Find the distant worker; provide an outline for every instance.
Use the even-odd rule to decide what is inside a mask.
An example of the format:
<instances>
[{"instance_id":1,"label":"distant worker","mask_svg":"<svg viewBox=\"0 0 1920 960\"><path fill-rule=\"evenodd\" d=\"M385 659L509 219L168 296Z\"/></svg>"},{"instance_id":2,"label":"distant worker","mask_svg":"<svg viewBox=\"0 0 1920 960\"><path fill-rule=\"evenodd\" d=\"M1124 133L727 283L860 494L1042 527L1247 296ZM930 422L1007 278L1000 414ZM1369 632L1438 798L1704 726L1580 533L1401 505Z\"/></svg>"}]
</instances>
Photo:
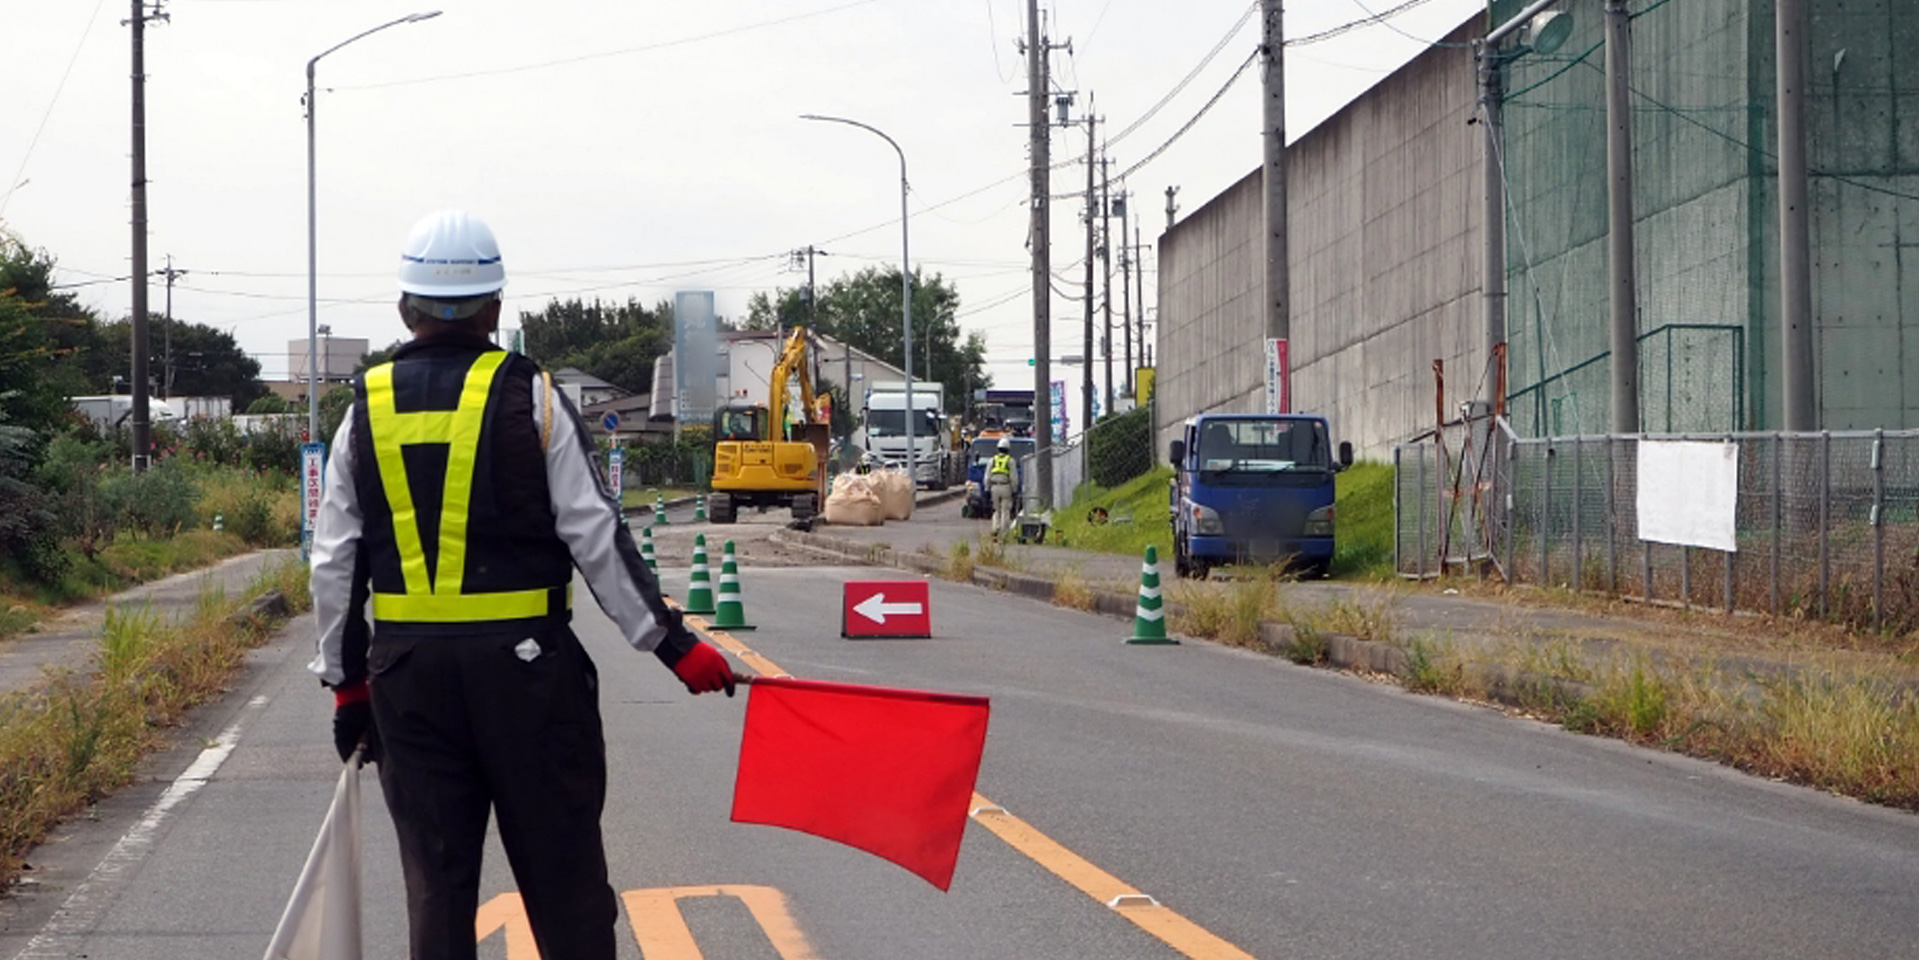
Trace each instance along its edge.
<instances>
[{"instance_id":1,"label":"distant worker","mask_svg":"<svg viewBox=\"0 0 1920 960\"><path fill-rule=\"evenodd\" d=\"M992 532L997 539L1011 525L1014 509L1015 493L1018 487L1017 468L1011 454L1011 445L1009 439L1001 438L996 445L996 452L989 465L986 475L986 481L993 508Z\"/></svg>"},{"instance_id":2,"label":"distant worker","mask_svg":"<svg viewBox=\"0 0 1920 960\"><path fill-rule=\"evenodd\" d=\"M342 760L374 760L399 842L413 958L473 958L481 863L490 815L497 823L539 954L551 960L615 958L618 905L609 882L601 825L607 775L595 667L569 626L574 567L626 642L656 655L693 694L734 689L736 680L724 656L689 632L635 548L572 404L531 359L495 347L505 275L495 237L480 219L448 210L416 224L401 255L399 313L414 339L355 379L353 404L333 441L311 558L311 593L319 631L312 669L335 694L334 741ZM370 596L372 627L362 616Z\"/></svg>"}]
</instances>

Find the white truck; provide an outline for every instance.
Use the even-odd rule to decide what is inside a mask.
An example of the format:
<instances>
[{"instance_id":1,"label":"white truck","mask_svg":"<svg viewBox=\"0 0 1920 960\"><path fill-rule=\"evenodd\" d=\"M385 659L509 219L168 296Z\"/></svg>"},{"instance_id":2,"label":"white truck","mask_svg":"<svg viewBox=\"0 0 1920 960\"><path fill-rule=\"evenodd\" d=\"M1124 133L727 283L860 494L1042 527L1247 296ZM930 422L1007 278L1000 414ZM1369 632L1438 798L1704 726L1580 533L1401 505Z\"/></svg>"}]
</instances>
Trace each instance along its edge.
<instances>
[{"instance_id":1,"label":"white truck","mask_svg":"<svg viewBox=\"0 0 1920 960\"><path fill-rule=\"evenodd\" d=\"M935 490L944 489L957 481L956 474L960 460L953 450L951 426L944 412L944 388L939 382L917 380L912 383L915 481L918 485ZM872 384L865 398L862 427L856 442L870 454L888 464L904 467L907 460L906 427L908 413L905 381L880 381Z\"/></svg>"},{"instance_id":2,"label":"white truck","mask_svg":"<svg viewBox=\"0 0 1920 960\"><path fill-rule=\"evenodd\" d=\"M107 396L72 396L69 401L74 409L89 419L99 431L105 433L128 423L133 412L133 397L128 395L111 395ZM176 411L171 408L166 401L149 397L148 419L150 424L176 421L181 419Z\"/></svg>"}]
</instances>

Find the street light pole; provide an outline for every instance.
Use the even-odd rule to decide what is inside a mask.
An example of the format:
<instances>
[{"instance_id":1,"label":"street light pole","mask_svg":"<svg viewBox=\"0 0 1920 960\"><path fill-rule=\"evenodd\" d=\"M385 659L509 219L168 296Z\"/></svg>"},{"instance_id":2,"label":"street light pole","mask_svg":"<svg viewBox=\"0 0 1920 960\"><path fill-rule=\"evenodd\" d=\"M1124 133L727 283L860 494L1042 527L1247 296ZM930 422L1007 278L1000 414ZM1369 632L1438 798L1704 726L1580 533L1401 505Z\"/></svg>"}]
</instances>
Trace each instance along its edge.
<instances>
[{"instance_id":1,"label":"street light pole","mask_svg":"<svg viewBox=\"0 0 1920 960\"><path fill-rule=\"evenodd\" d=\"M911 278L908 239L908 188L907 169L904 153L896 142L884 132L865 123L840 117L806 114L801 119L834 122L855 126L879 136L892 146L899 158L901 191L903 369L905 376L905 435L907 450L907 469L910 482L917 485L914 422L917 413L913 399L912 333L910 289Z\"/></svg>"},{"instance_id":2,"label":"street light pole","mask_svg":"<svg viewBox=\"0 0 1920 960\"><path fill-rule=\"evenodd\" d=\"M426 20L440 15L440 10L410 14L364 31L331 47L310 59L306 65L306 92L304 100L307 124L307 215L308 237L308 300L309 338L307 359L308 403L308 442L326 442L320 436L318 402L319 384L315 362L315 354L318 347L317 314L317 266L315 160L315 75L317 62L326 56L362 38L393 26Z\"/></svg>"}]
</instances>

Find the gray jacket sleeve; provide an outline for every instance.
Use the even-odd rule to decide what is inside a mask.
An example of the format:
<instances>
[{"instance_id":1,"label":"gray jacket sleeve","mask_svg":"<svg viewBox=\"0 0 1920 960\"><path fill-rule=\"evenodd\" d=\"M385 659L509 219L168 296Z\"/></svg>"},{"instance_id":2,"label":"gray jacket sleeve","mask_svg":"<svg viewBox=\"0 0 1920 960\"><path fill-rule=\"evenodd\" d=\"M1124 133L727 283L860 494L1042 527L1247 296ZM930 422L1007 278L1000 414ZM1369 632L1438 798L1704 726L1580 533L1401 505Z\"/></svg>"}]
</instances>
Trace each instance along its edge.
<instances>
[{"instance_id":1,"label":"gray jacket sleeve","mask_svg":"<svg viewBox=\"0 0 1920 960\"><path fill-rule=\"evenodd\" d=\"M615 494L605 484L592 443L579 426L579 418L570 400L561 391L548 392L540 376L533 381L535 420L545 428L550 425L546 448L547 477L557 534L565 544L599 606L615 622L624 638L637 649L654 651L669 667L696 642L661 596L657 580L640 555L628 530L620 522L620 508Z\"/></svg>"},{"instance_id":2,"label":"gray jacket sleeve","mask_svg":"<svg viewBox=\"0 0 1920 960\"><path fill-rule=\"evenodd\" d=\"M326 466L321 506L310 551L310 590L316 626L316 655L307 667L331 687L364 675L365 594L365 567L357 562L364 519L352 479L352 452L351 438L354 413L350 407L332 442ZM348 634L357 631L362 643L348 645ZM357 653L360 663L349 663L349 653Z\"/></svg>"}]
</instances>

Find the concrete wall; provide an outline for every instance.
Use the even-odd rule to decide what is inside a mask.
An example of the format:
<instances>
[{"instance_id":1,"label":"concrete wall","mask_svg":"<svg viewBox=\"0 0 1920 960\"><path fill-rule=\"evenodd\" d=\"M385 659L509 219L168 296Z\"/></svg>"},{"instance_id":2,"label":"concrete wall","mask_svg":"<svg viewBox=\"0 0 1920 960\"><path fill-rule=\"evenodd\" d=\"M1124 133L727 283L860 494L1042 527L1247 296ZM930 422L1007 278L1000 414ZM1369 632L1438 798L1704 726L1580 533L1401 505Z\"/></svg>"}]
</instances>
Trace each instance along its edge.
<instances>
[{"instance_id":1,"label":"concrete wall","mask_svg":"<svg viewBox=\"0 0 1920 960\"><path fill-rule=\"evenodd\" d=\"M1295 408L1329 414L1337 435L1374 459L1435 420L1434 359L1444 361L1448 414L1482 392L1481 127L1469 125L1477 93L1470 42L1488 23L1476 15L1435 46L1289 147L1292 344ZM1643 430L1710 431L1777 428L1780 403L1778 218L1772 0L1634 1L1632 31L1636 260ZM1917 277L1916 5L1912 0L1810 0L1808 125L1818 422L1829 429L1920 426L1920 282ZM1556 54L1527 54L1510 63L1505 91L1509 395L1516 428L1527 434L1605 432L1610 417L1603 0L1564 0L1576 29ZM1264 209L1258 169L1161 234L1156 435L1160 450L1182 419L1203 411L1257 411L1263 402ZM1509 16L1522 0L1498 0L1494 22Z\"/></svg>"},{"instance_id":2,"label":"concrete wall","mask_svg":"<svg viewBox=\"0 0 1920 960\"><path fill-rule=\"evenodd\" d=\"M1290 146L1288 162L1291 318L1294 408L1329 415L1338 439L1351 440L1359 456L1387 459L1392 443L1434 420L1433 359L1445 362L1450 404L1472 396L1482 367L1480 128L1468 124L1475 100L1474 61L1465 46L1435 46ZM1161 235L1155 443L1162 450L1182 419L1202 411L1254 412L1264 404L1263 319L1264 207L1258 169ZM1446 38L1464 45L1483 21L1477 15Z\"/></svg>"}]
</instances>

